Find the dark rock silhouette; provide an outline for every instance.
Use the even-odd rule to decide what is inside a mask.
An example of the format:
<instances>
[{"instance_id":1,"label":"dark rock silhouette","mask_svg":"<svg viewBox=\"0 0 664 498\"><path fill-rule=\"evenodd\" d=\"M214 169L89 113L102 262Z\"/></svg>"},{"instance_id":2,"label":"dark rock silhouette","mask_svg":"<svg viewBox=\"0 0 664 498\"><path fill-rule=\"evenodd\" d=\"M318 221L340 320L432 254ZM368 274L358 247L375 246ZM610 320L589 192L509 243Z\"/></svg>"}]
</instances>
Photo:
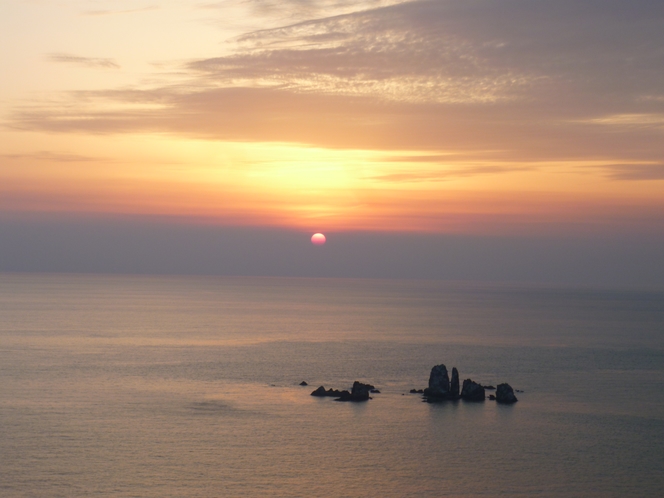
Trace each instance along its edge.
<instances>
[{"instance_id":1,"label":"dark rock silhouette","mask_svg":"<svg viewBox=\"0 0 664 498\"><path fill-rule=\"evenodd\" d=\"M444 364L440 364L433 367L430 374L429 385L424 391L424 396L433 400L444 400L450 398L450 384L448 372L446 367Z\"/></svg>"},{"instance_id":2,"label":"dark rock silhouette","mask_svg":"<svg viewBox=\"0 0 664 498\"><path fill-rule=\"evenodd\" d=\"M370 391L375 389L375 387L369 384L364 384L360 382L356 381L353 384L351 392L346 391L342 391L341 396L334 401L366 401L371 399L369 395Z\"/></svg>"},{"instance_id":3,"label":"dark rock silhouette","mask_svg":"<svg viewBox=\"0 0 664 498\"><path fill-rule=\"evenodd\" d=\"M351 398L351 393L347 390L343 390L339 392L339 396L335 397L335 401L352 401Z\"/></svg>"},{"instance_id":4,"label":"dark rock silhouette","mask_svg":"<svg viewBox=\"0 0 664 498\"><path fill-rule=\"evenodd\" d=\"M305 381L303 381L298 385L303 386L308 386L308 383Z\"/></svg>"},{"instance_id":5,"label":"dark rock silhouette","mask_svg":"<svg viewBox=\"0 0 664 498\"><path fill-rule=\"evenodd\" d=\"M447 369L444 363L433 367L430 374L429 385L426 389L412 389L408 392L415 394L423 394L423 401L430 403L461 399L465 401L483 401L487 398L485 390L496 390L495 394L489 395L489 399L504 404L511 404L518 401L511 386L507 383L499 384L497 388L491 385L485 386L466 378L459 393L459 373L456 367L452 367L452 375L450 379ZM311 396L322 397L334 397L336 401L362 402L371 399L370 393L381 393L373 385L355 381L350 392L346 390L326 389L322 385L312 392ZM301 381L300 386L308 386L306 381Z\"/></svg>"},{"instance_id":6,"label":"dark rock silhouette","mask_svg":"<svg viewBox=\"0 0 664 498\"><path fill-rule=\"evenodd\" d=\"M450 387L450 395L452 399L457 399L460 397L459 386L459 376L457 368L453 366Z\"/></svg>"},{"instance_id":7,"label":"dark rock silhouette","mask_svg":"<svg viewBox=\"0 0 664 498\"><path fill-rule=\"evenodd\" d=\"M466 401L485 401L485 391L483 387L479 384L469 379L464 380L461 394L461 398Z\"/></svg>"},{"instance_id":8,"label":"dark rock silhouette","mask_svg":"<svg viewBox=\"0 0 664 498\"><path fill-rule=\"evenodd\" d=\"M511 404L517 402L518 400L515 395L512 387L508 383L504 383L497 386L496 395L496 402L504 404Z\"/></svg>"},{"instance_id":9,"label":"dark rock silhouette","mask_svg":"<svg viewBox=\"0 0 664 498\"><path fill-rule=\"evenodd\" d=\"M324 386L320 386L310 394L313 396L322 397L338 397L342 395L342 391L336 390L331 389L325 390Z\"/></svg>"},{"instance_id":10,"label":"dark rock silhouette","mask_svg":"<svg viewBox=\"0 0 664 498\"><path fill-rule=\"evenodd\" d=\"M319 387L311 393L312 396L321 397L334 397L336 401L365 401L371 399L369 395L370 392L379 392L373 385L361 383L362 382L355 381L351 391L346 390L326 389L322 386Z\"/></svg>"}]
</instances>

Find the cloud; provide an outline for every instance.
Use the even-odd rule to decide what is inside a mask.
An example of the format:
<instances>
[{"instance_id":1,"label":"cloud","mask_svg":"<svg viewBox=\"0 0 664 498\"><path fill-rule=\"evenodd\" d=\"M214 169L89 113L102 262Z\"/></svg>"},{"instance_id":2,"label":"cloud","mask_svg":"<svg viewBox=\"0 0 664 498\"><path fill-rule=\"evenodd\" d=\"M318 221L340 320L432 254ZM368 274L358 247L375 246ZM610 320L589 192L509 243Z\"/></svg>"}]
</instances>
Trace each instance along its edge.
<instances>
[{"instance_id":1,"label":"cloud","mask_svg":"<svg viewBox=\"0 0 664 498\"><path fill-rule=\"evenodd\" d=\"M278 28L249 33L237 38L238 50L234 55L195 61L189 64L189 69L197 72L208 81L227 86L277 87L297 92L370 96L383 100L406 102L433 102L456 103L491 102L514 98L518 88L531 84L537 76L515 68L496 68L480 52L480 47L471 40L445 30L442 23L422 23L411 11L416 4L422 4L436 16L439 3L416 2L396 6L307 21Z\"/></svg>"},{"instance_id":2,"label":"cloud","mask_svg":"<svg viewBox=\"0 0 664 498\"><path fill-rule=\"evenodd\" d=\"M619 164L606 166L603 169L608 177L615 180L642 181L664 180L664 163L655 163L653 164Z\"/></svg>"},{"instance_id":3,"label":"cloud","mask_svg":"<svg viewBox=\"0 0 664 498\"><path fill-rule=\"evenodd\" d=\"M229 12L246 12L248 16L254 19L258 18L270 25L280 25L314 19L318 19L364 11L407 2L413 0L225 0L221 2L204 3L197 5L197 8L209 11L219 11L226 21Z\"/></svg>"},{"instance_id":4,"label":"cloud","mask_svg":"<svg viewBox=\"0 0 664 498\"><path fill-rule=\"evenodd\" d=\"M661 91L663 36L659 27L664 19L664 9L654 2L638 1L627 12L619 2L534 2L522 0L456 2L437 0L411 2L306 21L245 34L237 39L238 45L235 55L192 62L189 67L200 72L218 84L259 86L278 85L297 91L371 95L385 99L404 101L461 103L470 102L490 103L505 99L554 100L605 100L609 91L613 100L630 100Z\"/></svg>"},{"instance_id":5,"label":"cloud","mask_svg":"<svg viewBox=\"0 0 664 498\"><path fill-rule=\"evenodd\" d=\"M607 126L632 127L638 127L659 128L664 129L664 114L642 113L633 113L631 114L619 114L600 117L589 119L583 122L587 123Z\"/></svg>"},{"instance_id":6,"label":"cloud","mask_svg":"<svg viewBox=\"0 0 664 498\"><path fill-rule=\"evenodd\" d=\"M433 171L405 171L381 175L371 176L370 179L388 182L395 182L399 183L410 182L428 182L443 181L458 178L470 177L482 175L491 175L523 171L532 171L537 168L531 165L497 166L488 165L486 166L469 166L461 168L456 167L440 169Z\"/></svg>"},{"instance_id":7,"label":"cloud","mask_svg":"<svg viewBox=\"0 0 664 498\"><path fill-rule=\"evenodd\" d=\"M641 126L623 126L607 140L608 127L595 125L608 116L664 116L664 101L651 98L660 94L664 74L664 4L658 1L638 0L629 4L615 0L536 2L529 0L475 0L467 1L438 0L409 2L366 9L371 3L363 3L358 11L287 24L277 28L251 32L230 41L230 55L189 61L182 69L187 84L177 84L165 78L159 86L66 94L59 103L38 104L15 109L11 124L14 128L93 133L164 132L207 139L297 142L326 147L477 151L496 150L496 157L521 161L584 157L622 158L623 162L651 160L661 152L661 133L650 133Z\"/></svg>"},{"instance_id":8,"label":"cloud","mask_svg":"<svg viewBox=\"0 0 664 498\"><path fill-rule=\"evenodd\" d=\"M95 10L85 11L80 15L87 16L102 16L113 15L126 14L139 13L143 12L157 10L161 8L157 5L153 5L135 9L113 10Z\"/></svg>"},{"instance_id":9,"label":"cloud","mask_svg":"<svg viewBox=\"0 0 664 498\"><path fill-rule=\"evenodd\" d=\"M47 55L47 59L51 62L70 64L79 65L89 67L94 67L114 69L120 68L119 64L112 59L108 58L95 58L78 56L64 53L53 53Z\"/></svg>"},{"instance_id":10,"label":"cloud","mask_svg":"<svg viewBox=\"0 0 664 498\"><path fill-rule=\"evenodd\" d=\"M29 154L2 154L0 157L7 160L33 160L65 163L78 162L95 162L106 161L106 159L95 157L76 154L45 151L40 151L40 152Z\"/></svg>"}]
</instances>

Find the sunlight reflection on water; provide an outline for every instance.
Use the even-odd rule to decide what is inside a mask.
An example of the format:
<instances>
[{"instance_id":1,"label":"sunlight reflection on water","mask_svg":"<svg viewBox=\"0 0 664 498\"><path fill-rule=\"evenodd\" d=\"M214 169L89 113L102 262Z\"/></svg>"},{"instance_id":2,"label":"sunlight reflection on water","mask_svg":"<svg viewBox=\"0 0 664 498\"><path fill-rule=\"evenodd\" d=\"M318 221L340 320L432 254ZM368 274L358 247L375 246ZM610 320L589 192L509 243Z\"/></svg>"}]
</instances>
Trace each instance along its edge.
<instances>
[{"instance_id":1,"label":"sunlight reflection on water","mask_svg":"<svg viewBox=\"0 0 664 498\"><path fill-rule=\"evenodd\" d=\"M664 434L664 354L662 344L662 294L501 288L410 282L276 279L4 275L0 277L0 343L1 487L3 496L435 496L483 495L656 496L664 482L659 444ZM428 404L407 391L425 386L431 366L442 362L459 368L462 377L495 384L506 380L523 391L516 406L500 406L492 402ZM382 391L366 404L348 404L308 396L319 385L346 389L355 379L375 383Z\"/></svg>"}]
</instances>

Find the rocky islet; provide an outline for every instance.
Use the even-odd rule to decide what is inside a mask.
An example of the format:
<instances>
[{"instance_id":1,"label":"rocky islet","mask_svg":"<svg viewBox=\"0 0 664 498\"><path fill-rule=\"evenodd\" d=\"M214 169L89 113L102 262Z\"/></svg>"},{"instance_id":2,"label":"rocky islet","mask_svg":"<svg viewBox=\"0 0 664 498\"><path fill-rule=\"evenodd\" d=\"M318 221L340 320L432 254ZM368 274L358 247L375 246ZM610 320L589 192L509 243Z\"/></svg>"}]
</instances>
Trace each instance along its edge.
<instances>
[{"instance_id":1,"label":"rocky islet","mask_svg":"<svg viewBox=\"0 0 664 498\"><path fill-rule=\"evenodd\" d=\"M334 397L336 401L348 402L347 401L353 402L366 401L372 398L368 395L371 393L379 393L375 386L357 381L355 381L350 392L347 390L339 390L331 389L325 390L324 386L319 387L311 393L312 396L321 397Z\"/></svg>"},{"instance_id":2,"label":"rocky islet","mask_svg":"<svg viewBox=\"0 0 664 498\"><path fill-rule=\"evenodd\" d=\"M465 379L462 385L461 392L459 392L459 374L456 366L452 370L452 376L450 381L447 368L444 364L440 364L433 367L430 374L429 385L426 389L411 389L409 393L422 393L425 402L437 402L461 399L465 401L484 401L486 398L486 390L496 390L495 397L493 394L489 396L489 400L494 400L499 403L504 404L511 404L518 401L511 386L506 383L499 384L497 388L491 385L484 386L470 379Z\"/></svg>"},{"instance_id":3,"label":"rocky islet","mask_svg":"<svg viewBox=\"0 0 664 498\"><path fill-rule=\"evenodd\" d=\"M514 389L507 383L502 383L495 387L491 385L484 386L470 379L465 379L460 390L459 373L456 367L452 367L452 374L450 378L447 368L444 364L434 366L431 370L428 387L424 389L410 389L411 394L422 394L423 400L430 403L437 402L461 400L472 402L481 402L486 400L486 390L496 390L496 395L491 394L488 398L502 404L512 404L518 401L514 393ZM333 397L337 401L361 402L371 400L370 393L381 393L373 385L355 381L350 391L346 390L326 389L322 385L312 392L310 396L321 397ZM299 385L304 386L308 385L304 380Z\"/></svg>"}]
</instances>

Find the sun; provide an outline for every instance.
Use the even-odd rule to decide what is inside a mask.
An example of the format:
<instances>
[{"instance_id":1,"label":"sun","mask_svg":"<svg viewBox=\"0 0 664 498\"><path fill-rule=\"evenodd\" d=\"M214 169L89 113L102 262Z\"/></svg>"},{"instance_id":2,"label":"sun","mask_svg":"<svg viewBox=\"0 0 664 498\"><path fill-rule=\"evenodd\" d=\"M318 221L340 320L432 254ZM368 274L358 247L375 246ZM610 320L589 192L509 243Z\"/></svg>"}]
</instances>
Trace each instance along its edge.
<instances>
[{"instance_id":1,"label":"sun","mask_svg":"<svg viewBox=\"0 0 664 498\"><path fill-rule=\"evenodd\" d=\"M311 240L312 244L317 245L321 245L325 244L326 240L326 238L324 234L320 233L316 233L312 235Z\"/></svg>"}]
</instances>

